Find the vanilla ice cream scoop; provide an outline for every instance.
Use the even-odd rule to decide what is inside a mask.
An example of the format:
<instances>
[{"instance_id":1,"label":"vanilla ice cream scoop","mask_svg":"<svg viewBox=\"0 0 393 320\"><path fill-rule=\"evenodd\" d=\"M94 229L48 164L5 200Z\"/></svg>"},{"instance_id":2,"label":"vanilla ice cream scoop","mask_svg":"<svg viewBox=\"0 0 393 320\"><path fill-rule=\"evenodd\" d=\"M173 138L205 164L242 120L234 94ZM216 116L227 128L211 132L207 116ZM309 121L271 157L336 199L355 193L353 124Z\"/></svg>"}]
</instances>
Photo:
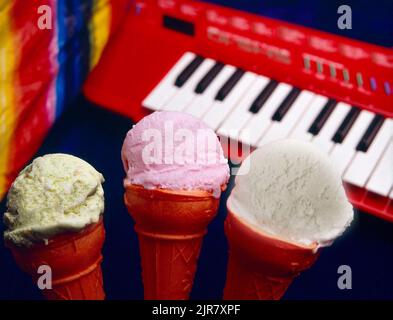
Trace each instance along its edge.
<instances>
[{"instance_id":1,"label":"vanilla ice cream scoop","mask_svg":"<svg viewBox=\"0 0 393 320\"><path fill-rule=\"evenodd\" d=\"M235 181L235 185L227 202L228 207L234 214L238 215L264 232L290 242L308 245L312 243L317 243L321 246L328 245L348 227L353 218L353 209L346 196L341 179L328 157L310 143L294 140L281 140L266 145L256 150L242 163Z\"/></svg>"},{"instance_id":2,"label":"vanilla ice cream scoop","mask_svg":"<svg viewBox=\"0 0 393 320\"><path fill-rule=\"evenodd\" d=\"M104 194L102 186L104 179L102 175L86 162L76 157L65 154L51 154L37 158L21 172L12 185L9 191L7 204L8 208L4 215L4 221L6 228L4 235L5 240L12 242L18 246L29 246L35 242L40 241L46 242L49 238L57 234L68 231L78 231L90 224L98 222L104 210Z\"/></svg>"}]
</instances>

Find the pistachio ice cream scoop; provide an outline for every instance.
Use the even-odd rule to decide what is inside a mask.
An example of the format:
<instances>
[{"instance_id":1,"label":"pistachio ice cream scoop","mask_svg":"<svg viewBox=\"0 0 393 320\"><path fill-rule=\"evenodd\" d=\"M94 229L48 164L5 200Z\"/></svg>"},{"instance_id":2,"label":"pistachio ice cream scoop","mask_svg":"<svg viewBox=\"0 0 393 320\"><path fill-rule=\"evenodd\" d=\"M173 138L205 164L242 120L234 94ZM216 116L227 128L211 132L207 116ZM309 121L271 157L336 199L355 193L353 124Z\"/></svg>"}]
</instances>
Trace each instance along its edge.
<instances>
[{"instance_id":1,"label":"pistachio ice cream scoop","mask_svg":"<svg viewBox=\"0 0 393 320\"><path fill-rule=\"evenodd\" d=\"M74 156L63 154L50 154L37 158L20 173L12 185L8 193L7 210L4 215L4 223L6 227L4 234L5 240L11 242L17 246L29 246L36 242L47 242L51 237L64 232L77 232L89 225L98 222L104 210L104 192L102 186L104 180L103 176L85 161Z\"/></svg>"}]
</instances>

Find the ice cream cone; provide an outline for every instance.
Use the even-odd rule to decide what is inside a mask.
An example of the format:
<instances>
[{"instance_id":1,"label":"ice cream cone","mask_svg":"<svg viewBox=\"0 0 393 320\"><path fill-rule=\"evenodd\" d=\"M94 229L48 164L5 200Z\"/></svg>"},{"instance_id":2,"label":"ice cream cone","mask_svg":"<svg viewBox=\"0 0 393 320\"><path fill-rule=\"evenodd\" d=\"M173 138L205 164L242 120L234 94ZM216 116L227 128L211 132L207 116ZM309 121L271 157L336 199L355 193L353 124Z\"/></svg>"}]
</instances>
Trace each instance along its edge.
<instances>
[{"instance_id":1,"label":"ice cream cone","mask_svg":"<svg viewBox=\"0 0 393 320\"><path fill-rule=\"evenodd\" d=\"M105 232L102 220L86 228L82 232L76 233L69 233L56 236L49 240L48 244L36 244L31 247L18 247L7 241L7 245L11 250L13 255L19 267L24 271L30 274L36 283L41 275L37 271L39 266L46 265L50 266L52 274L52 289L44 289L43 293L47 300L103 300L105 297L102 278L101 265L102 258L101 251L105 236Z\"/></svg>"},{"instance_id":2,"label":"ice cream cone","mask_svg":"<svg viewBox=\"0 0 393 320\"><path fill-rule=\"evenodd\" d=\"M207 230L207 226L216 214L219 202L218 198L213 197L212 193L205 191L184 191L164 189L156 189L150 190L138 185L131 185L126 188L125 197L125 202L130 214L135 221L135 229L138 235L139 239L145 299L162 299L169 300L188 299L192 286L198 258L203 238Z\"/></svg>"},{"instance_id":3,"label":"ice cream cone","mask_svg":"<svg viewBox=\"0 0 393 320\"><path fill-rule=\"evenodd\" d=\"M228 215L225 222L225 230L229 245L229 258L226 283L224 291L224 300L277 300L282 297L294 278L301 272L311 266L315 261L318 255L315 244L308 246L301 246L266 235L250 225L241 218L236 215L228 208Z\"/></svg>"}]
</instances>

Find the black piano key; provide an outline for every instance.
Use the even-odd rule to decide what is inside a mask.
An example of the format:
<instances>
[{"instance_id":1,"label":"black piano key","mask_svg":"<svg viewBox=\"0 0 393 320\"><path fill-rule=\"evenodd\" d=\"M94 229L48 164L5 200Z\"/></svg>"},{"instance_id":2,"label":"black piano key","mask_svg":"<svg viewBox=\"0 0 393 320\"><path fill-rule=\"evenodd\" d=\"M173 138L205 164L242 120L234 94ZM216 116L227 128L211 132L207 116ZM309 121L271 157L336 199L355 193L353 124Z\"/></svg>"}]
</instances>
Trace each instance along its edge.
<instances>
[{"instance_id":1,"label":"black piano key","mask_svg":"<svg viewBox=\"0 0 393 320\"><path fill-rule=\"evenodd\" d=\"M250 112L254 113L258 113L266 101L278 85L278 82L275 80L271 80L264 88L254 101L251 106L249 110Z\"/></svg>"},{"instance_id":2,"label":"black piano key","mask_svg":"<svg viewBox=\"0 0 393 320\"><path fill-rule=\"evenodd\" d=\"M182 87L185 83L191 76L200 65L203 62L204 58L200 56L196 56L185 68L178 76L175 81L175 86L180 87Z\"/></svg>"},{"instance_id":3,"label":"black piano key","mask_svg":"<svg viewBox=\"0 0 393 320\"><path fill-rule=\"evenodd\" d=\"M277 121L281 121L294 102L300 94L301 90L297 88L293 88L280 105L275 112L272 117L272 120Z\"/></svg>"},{"instance_id":4,"label":"black piano key","mask_svg":"<svg viewBox=\"0 0 393 320\"><path fill-rule=\"evenodd\" d=\"M342 143L355 121L360 113L360 109L356 107L352 107L349 111L344 119L336 132L332 137L332 141L336 143Z\"/></svg>"},{"instance_id":5,"label":"black piano key","mask_svg":"<svg viewBox=\"0 0 393 320\"><path fill-rule=\"evenodd\" d=\"M215 98L215 100L223 101L225 98L234 87L244 74L246 72L238 67L231 76L225 83L222 87L218 92Z\"/></svg>"},{"instance_id":6,"label":"black piano key","mask_svg":"<svg viewBox=\"0 0 393 320\"><path fill-rule=\"evenodd\" d=\"M358 144L356 148L357 151L360 151L367 152L368 148L369 148L382 125L384 121L384 117L380 115L376 115L373 119L363 136Z\"/></svg>"},{"instance_id":7,"label":"black piano key","mask_svg":"<svg viewBox=\"0 0 393 320\"><path fill-rule=\"evenodd\" d=\"M333 99L329 99L323 108L310 127L308 131L309 132L314 135L317 135L320 131L335 108L336 104L337 106L337 101Z\"/></svg>"},{"instance_id":8,"label":"black piano key","mask_svg":"<svg viewBox=\"0 0 393 320\"><path fill-rule=\"evenodd\" d=\"M219 62L215 62L217 63L208 71L204 77L200 80L195 89L195 92L199 94L203 93L210 84L224 67L224 64Z\"/></svg>"}]
</instances>

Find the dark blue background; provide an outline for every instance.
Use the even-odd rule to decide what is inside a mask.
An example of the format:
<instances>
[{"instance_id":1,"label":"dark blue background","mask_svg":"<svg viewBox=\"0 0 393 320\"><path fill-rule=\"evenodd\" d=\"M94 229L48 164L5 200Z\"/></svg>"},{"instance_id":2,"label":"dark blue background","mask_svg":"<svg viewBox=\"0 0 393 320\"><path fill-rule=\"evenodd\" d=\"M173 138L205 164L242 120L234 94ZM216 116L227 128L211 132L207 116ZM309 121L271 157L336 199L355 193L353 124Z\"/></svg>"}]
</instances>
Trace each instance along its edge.
<instances>
[{"instance_id":1,"label":"dark blue background","mask_svg":"<svg viewBox=\"0 0 393 320\"><path fill-rule=\"evenodd\" d=\"M367 0L268 0L208 0L208 2L243 10L277 19L344 36L388 47L393 47L393 21L392 17L393 7L393 0L377 0L373 1ZM349 5L352 10L352 29L340 30L337 26L337 19L341 15L337 14L337 8L341 5Z\"/></svg>"},{"instance_id":2,"label":"dark blue background","mask_svg":"<svg viewBox=\"0 0 393 320\"><path fill-rule=\"evenodd\" d=\"M126 132L130 129L132 124L130 120L93 106L80 97L65 113L55 126L36 155L59 152L69 153L83 158L104 174L106 181L104 185L106 200L105 223L107 235L103 253L104 257L103 267L104 283L108 299L143 299L143 293L140 272L138 244L132 221L123 203L123 191L122 181L124 174L120 158L120 151ZM364 213L359 213L350 229L330 247L323 250L321 256L314 266L296 279L285 295L284 299L393 299L393 225ZM337 17L336 10L341 1L284 1L280 0L258 1L217 1L213 2L237 6L238 8L345 35L388 46L392 46L393 1L372 2L364 0L344 2L352 5L353 15L353 30L344 32L337 29L336 25ZM230 187L222 198L220 211L210 227L202 249L192 295L193 299L221 299L225 278L227 255L226 241L223 230L223 223L226 213L224 206ZM0 241L0 299L41 299L40 291L32 284L29 276L22 273L16 266L9 252ZM338 267L344 264L351 266L353 274L353 290L342 290L337 289ZM5 201L0 204L0 213L5 211ZM0 234L4 226L0 223Z\"/></svg>"}]
</instances>

